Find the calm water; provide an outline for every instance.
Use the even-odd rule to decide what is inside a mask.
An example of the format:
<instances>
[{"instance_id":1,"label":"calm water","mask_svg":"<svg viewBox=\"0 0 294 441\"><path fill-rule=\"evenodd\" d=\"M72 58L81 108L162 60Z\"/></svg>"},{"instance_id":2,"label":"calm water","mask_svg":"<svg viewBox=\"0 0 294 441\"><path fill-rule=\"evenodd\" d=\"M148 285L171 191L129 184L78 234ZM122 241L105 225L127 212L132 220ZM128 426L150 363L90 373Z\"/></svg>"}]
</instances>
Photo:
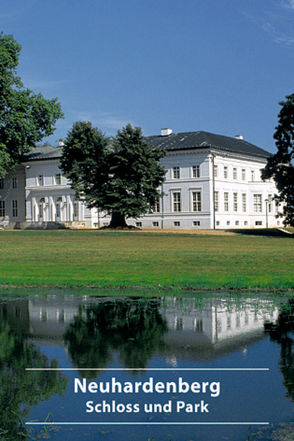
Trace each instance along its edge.
<instances>
[{"instance_id":1,"label":"calm water","mask_svg":"<svg viewBox=\"0 0 294 441\"><path fill-rule=\"evenodd\" d=\"M218 440L241 441L251 440L289 439L294 420L294 300L263 296L236 297L220 295L212 296L148 298L128 298L76 296L72 295L62 296L0 297L0 440L11 441L46 439L69 441L83 440L174 441L205 441ZM40 422L44 421L58 423L46 426L25 425L25 422ZM272 431L278 428L288 438L274 438ZM208 425L220 422L241 422L245 425ZM122 422L155 423L161 424L115 425ZM43 370L46 368L76 368L76 370ZM254 422L269 422L270 426L250 425ZM206 423L201 425L173 425L177 423ZM84 422L83 426L63 423ZM111 424L91 425L90 421ZM25 368L40 368L30 372ZM244 370L220 370L225 368Z\"/></svg>"}]
</instances>

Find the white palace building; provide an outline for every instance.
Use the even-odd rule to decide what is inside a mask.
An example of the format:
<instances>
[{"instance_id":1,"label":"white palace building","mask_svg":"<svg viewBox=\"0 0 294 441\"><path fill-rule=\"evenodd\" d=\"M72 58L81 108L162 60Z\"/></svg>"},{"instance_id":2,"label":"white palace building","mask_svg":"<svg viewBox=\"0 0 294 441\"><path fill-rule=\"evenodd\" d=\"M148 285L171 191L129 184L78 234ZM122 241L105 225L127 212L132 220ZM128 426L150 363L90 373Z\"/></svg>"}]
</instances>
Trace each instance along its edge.
<instances>
[{"instance_id":1,"label":"white palace building","mask_svg":"<svg viewBox=\"0 0 294 441\"><path fill-rule=\"evenodd\" d=\"M166 179L159 191L164 194L152 211L137 219L129 219L128 223L137 227L150 228L211 229L254 228L276 227L282 225L282 220L276 217L277 207L272 198L277 192L273 180L261 181L261 170L265 165L270 153L244 140L241 135L233 138L202 131L179 133L173 133L171 129L161 129L161 136L153 136L145 138L152 146L163 148L167 154L161 161L166 170ZM59 225L81 228L96 228L109 224L110 217L94 209L88 209L82 202L75 199L75 192L59 168L62 146L57 147L47 146L35 148L26 158L25 162L19 165L0 182L0 227L19 228L53 228Z\"/></svg>"}]
</instances>

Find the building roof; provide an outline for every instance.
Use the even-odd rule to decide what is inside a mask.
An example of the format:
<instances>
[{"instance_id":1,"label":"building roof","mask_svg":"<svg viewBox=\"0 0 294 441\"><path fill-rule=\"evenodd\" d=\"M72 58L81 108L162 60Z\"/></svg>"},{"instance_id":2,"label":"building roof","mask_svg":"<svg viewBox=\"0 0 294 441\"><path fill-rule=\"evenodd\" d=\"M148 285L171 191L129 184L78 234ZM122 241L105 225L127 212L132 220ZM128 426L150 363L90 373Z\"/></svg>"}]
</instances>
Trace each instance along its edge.
<instances>
[{"instance_id":1,"label":"building roof","mask_svg":"<svg viewBox=\"0 0 294 441\"><path fill-rule=\"evenodd\" d=\"M270 156L270 153L265 150L254 145L242 139L225 136L203 131L198 131L194 132L188 132L176 133L165 136L150 136L145 138L149 141L153 147L159 147L164 149L167 151L173 151L205 148L209 147L218 150L241 154L243 155L266 158Z\"/></svg>"},{"instance_id":2,"label":"building roof","mask_svg":"<svg viewBox=\"0 0 294 441\"><path fill-rule=\"evenodd\" d=\"M271 154L265 150L254 145L242 139L225 136L203 131L197 131L195 132L187 132L175 133L165 136L149 136L145 138L154 148L158 147L168 151L192 150L196 149L211 148L222 151L240 154L242 155L263 158L268 158ZM62 147L55 147L46 145L42 147L38 147L32 150L26 157L27 160L41 160L59 158L62 156Z\"/></svg>"}]
</instances>

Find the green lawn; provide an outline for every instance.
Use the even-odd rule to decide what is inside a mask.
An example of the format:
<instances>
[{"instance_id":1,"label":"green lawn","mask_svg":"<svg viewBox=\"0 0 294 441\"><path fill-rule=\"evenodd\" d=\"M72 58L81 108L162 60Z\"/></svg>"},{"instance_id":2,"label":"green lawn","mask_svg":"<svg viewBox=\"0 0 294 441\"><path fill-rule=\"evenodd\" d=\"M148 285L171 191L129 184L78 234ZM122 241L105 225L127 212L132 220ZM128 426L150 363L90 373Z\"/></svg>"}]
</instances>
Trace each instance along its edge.
<instances>
[{"instance_id":1,"label":"green lawn","mask_svg":"<svg viewBox=\"0 0 294 441\"><path fill-rule=\"evenodd\" d=\"M292 237L281 237L221 236L142 232L55 231L0 231L0 286L79 287L139 287L144 288L172 287L176 289L262 289L267 290L294 289L294 241Z\"/></svg>"}]
</instances>

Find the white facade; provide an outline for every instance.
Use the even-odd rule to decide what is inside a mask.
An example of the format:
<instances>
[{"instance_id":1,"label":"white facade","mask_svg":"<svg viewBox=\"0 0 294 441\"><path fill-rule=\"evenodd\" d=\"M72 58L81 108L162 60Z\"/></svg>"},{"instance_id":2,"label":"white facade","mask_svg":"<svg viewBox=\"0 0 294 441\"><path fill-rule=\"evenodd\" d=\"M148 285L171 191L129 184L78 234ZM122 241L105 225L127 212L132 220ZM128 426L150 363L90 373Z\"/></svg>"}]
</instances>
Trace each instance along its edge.
<instances>
[{"instance_id":1,"label":"white facade","mask_svg":"<svg viewBox=\"0 0 294 441\"><path fill-rule=\"evenodd\" d=\"M159 191L164 194L153 211L137 219L129 219L128 223L137 227L150 228L210 229L255 228L277 227L282 225L282 221L276 217L277 207L272 199L277 192L273 181L261 181L261 169L266 165L266 157L250 154L247 147L247 153L232 152L206 145L187 149L170 149L162 160L162 164L166 170L166 179ZM101 227L108 224L110 219L94 209L89 209L80 201L76 200L75 193L59 168L59 159L62 152L61 148L47 147L43 154L42 148L37 148L38 153L13 171L0 184L0 226L20 222L45 226L49 223L59 223L78 227L93 228ZM15 178L18 183L15 188ZM162 138L168 139L169 135Z\"/></svg>"}]
</instances>

